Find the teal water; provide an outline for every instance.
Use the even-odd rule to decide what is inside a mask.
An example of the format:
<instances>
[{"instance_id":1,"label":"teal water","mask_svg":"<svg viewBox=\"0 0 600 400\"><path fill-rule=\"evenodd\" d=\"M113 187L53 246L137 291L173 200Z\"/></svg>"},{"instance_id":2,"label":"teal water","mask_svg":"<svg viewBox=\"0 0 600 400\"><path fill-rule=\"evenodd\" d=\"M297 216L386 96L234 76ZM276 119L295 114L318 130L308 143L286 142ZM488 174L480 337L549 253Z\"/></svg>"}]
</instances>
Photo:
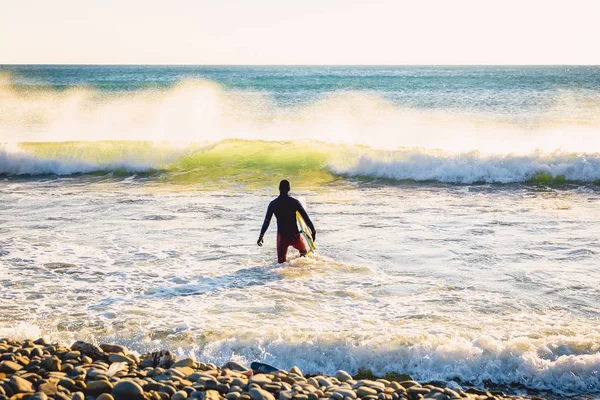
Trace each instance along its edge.
<instances>
[{"instance_id":1,"label":"teal water","mask_svg":"<svg viewBox=\"0 0 600 400\"><path fill-rule=\"evenodd\" d=\"M14 84L28 88L46 84L59 91L76 86L88 87L104 91L133 91L148 88L167 88L185 80L209 80L222 85L229 90L260 91L268 93L282 106L293 106L310 103L319 97L333 92L360 91L375 93L399 106L432 109L443 109L493 113L505 115L539 113L549 110L562 95L575 93L598 100L600 89L600 67L591 66L489 67L456 66L446 67L363 67L275 66L271 67L245 66L73 66L31 65L0 66L0 72L12 73Z\"/></svg>"}]
</instances>

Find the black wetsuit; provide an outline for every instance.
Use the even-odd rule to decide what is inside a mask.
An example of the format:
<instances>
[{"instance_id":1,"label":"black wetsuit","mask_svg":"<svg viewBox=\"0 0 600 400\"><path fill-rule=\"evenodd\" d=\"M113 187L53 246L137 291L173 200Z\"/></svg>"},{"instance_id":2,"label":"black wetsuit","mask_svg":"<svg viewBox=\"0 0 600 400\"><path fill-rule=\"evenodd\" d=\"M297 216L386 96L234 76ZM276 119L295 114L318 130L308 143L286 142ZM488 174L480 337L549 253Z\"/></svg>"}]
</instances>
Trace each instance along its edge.
<instances>
[{"instance_id":1,"label":"black wetsuit","mask_svg":"<svg viewBox=\"0 0 600 400\"><path fill-rule=\"evenodd\" d=\"M287 195L282 194L271 202L268 207L267 212L261 231L260 235L262 238L269 226L271 219L274 213L277 219L278 235L287 240L290 240L298 236L299 232L296 219L296 211L298 211L312 232L316 232L313 224L305 210L299 201Z\"/></svg>"}]
</instances>

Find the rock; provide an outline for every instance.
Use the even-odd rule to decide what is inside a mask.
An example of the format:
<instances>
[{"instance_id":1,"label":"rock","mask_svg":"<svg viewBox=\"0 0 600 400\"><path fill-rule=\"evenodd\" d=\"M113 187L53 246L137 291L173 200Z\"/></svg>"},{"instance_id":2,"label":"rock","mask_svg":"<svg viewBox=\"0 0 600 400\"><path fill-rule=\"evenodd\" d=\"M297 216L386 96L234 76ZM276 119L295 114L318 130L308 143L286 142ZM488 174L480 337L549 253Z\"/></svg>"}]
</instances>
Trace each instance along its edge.
<instances>
[{"instance_id":1,"label":"rock","mask_svg":"<svg viewBox=\"0 0 600 400\"><path fill-rule=\"evenodd\" d=\"M120 380L114 387L112 391L113 397L117 400L144 400L144 391L142 387L137 383L132 380Z\"/></svg>"},{"instance_id":2,"label":"rock","mask_svg":"<svg viewBox=\"0 0 600 400\"><path fill-rule=\"evenodd\" d=\"M170 351L166 350L160 350L162 351L153 352L148 355L142 362L146 361L145 365L155 368L157 367L166 368L170 368L173 363L175 358L174 354Z\"/></svg>"},{"instance_id":3,"label":"rock","mask_svg":"<svg viewBox=\"0 0 600 400\"><path fill-rule=\"evenodd\" d=\"M234 361L229 361L222 366L222 369L228 369L233 371L237 371L244 372L250 371L251 370L242 364Z\"/></svg>"},{"instance_id":4,"label":"rock","mask_svg":"<svg viewBox=\"0 0 600 400\"><path fill-rule=\"evenodd\" d=\"M352 376L347 372L343 370L338 370L335 375L335 379L336 378L341 382L346 382L350 380L352 380Z\"/></svg>"},{"instance_id":5,"label":"rock","mask_svg":"<svg viewBox=\"0 0 600 400\"><path fill-rule=\"evenodd\" d=\"M194 370L190 367L179 367L175 368L173 367L169 370L172 371L177 371L181 373L183 377L188 377L194 373Z\"/></svg>"},{"instance_id":6,"label":"rock","mask_svg":"<svg viewBox=\"0 0 600 400\"><path fill-rule=\"evenodd\" d=\"M120 362L122 363L126 363L130 365L134 365L135 361L131 358L127 356L115 353L109 353L108 358L109 362L114 363Z\"/></svg>"},{"instance_id":7,"label":"rock","mask_svg":"<svg viewBox=\"0 0 600 400\"><path fill-rule=\"evenodd\" d=\"M8 374L12 374L22 369L24 367L19 364L12 361L2 361L0 364L0 372L3 372Z\"/></svg>"},{"instance_id":8,"label":"rock","mask_svg":"<svg viewBox=\"0 0 600 400\"><path fill-rule=\"evenodd\" d=\"M29 397L29 400L48 400L48 396L43 392L38 392L36 393L35 393Z\"/></svg>"},{"instance_id":9,"label":"rock","mask_svg":"<svg viewBox=\"0 0 600 400\"><path fill-rule=\"evenodd\" d=\"M102 393L110 393L113 389L113 384L110 382L102 380L98 380L94 381L88 381L86 388L86 393L92 395L98 395Z\"/></svg>"},{"instance_id":10,"label":"rock","mask_svg":"<svg viewBox=\"0 0 600 400\"><path fill-rule=\"evenodd\" d=\"M168 394L169 398L176 392L175 388L169 385L164 385L157 391L162 392Z\"/></svg>"},{"instance_id":11,"label":"rock","mask_svg":"<svg viewBox=\"0 0 600 400\"><path fill-rule=\"evenodd\" d=\"M101 349L106 353L121 353L125 355L126 355L130 354L127 348L123 346L115 344L100 344L100 349Z\"/></svg>"},{"instance_id":12,"label":"rock","mask_svg":"<svg viewBox=\"0 0 600 400\"><path fill-rule=\"evenodd\" d=\"M215 390L205 390L207 391L200 392L201 394L200 400L220 400L220 398L219 393Z\"/></svg>"},{"instance_id":13,"label":"rock","mask_svg":"<svg viewBox=\"0 0 600 400\"><path fill-rule=\"evenodd\" d=\"M19 393L14 395L9 399L12 400L23 400L27 399L32 395L29 393Z\"/></svg>"},{"instance_id":14,"label":"rock","mask_svg":"<svg viewBox=\"0 0 600 400\"><path fill-rule=\"evenodd\" d=\"M357 396L363 398L367 396L372 395L376 396L377 395L377 391L373 389L366 386L361 386L357 388L356 391Z\"/></svg>"},{"instance_id":15,"label":"rock","mask_svg":"<svg viewBox=\"0 0 600 400\"><path fill-rule=\"evenodd\" d=\"M249 383L256 383L260 385L267 383L271 383L271 379L269 379L266 375L262 374L258 374L249 378Z\"/></svg>"},{"instance_id":16,"label":"rock","mask_svg":"<svg viewBox=\"0 0 600 400\"><path fill-rule=\"evenodd\" d=\"M338 389L335 389L334 394L338 393L339 394L344 398L344 397L348 397L352 399L356 399L357 397L357 393L353 390L349 388L344 389L340 388L336 388Z\"/></svg>"},{"instance_id":17,"label":"rock","mask_svg":"<svg viewBox=\"0 0 600 400\"><path fill-rule=\"evenodd\" d=\"M187 391L181 390L179 391L178 391L171 396L171 400L183 400L187 399L188 395Z\"/></svg>"},{"instance_id":18,"label":"rock","mask_svg":"<svg viewBox=\"0 0 600 400\"><path fill-rule=\"evenodd\" d=\"M81 352L77 351L72 351L63 355L62 359L65 361L70 359L74 359L75 360L81 357Z\"/></svg>"},{"instance_id":19,"label":"rock","mask_svg":"<svg viewBox=\"0 0 600 400\"><path fill-rule=\"evenodd\" d=\"M49 343L45 337L41 337L33 342L33 344L38 345L45 346L49 345Z\"/></svg>"},{"instance_id":20,"label":"rock","mask_svg":"<svg viewBox=\"0 0 600 400\"><path fill-rule=\"evenodd\" d=\"M270 393L264 390L257 388L253 388L249 390L250 399L255 400L275 400L275 397Z\"/></svg>"},{"instance_id":21,"label":"rock","mask_svg":"<svg viewBox=\"0 0 600 400\"><path fill-rule=\"evenodd\" d=\"M63 387L70 391L70 392L74 392L78 390L76 386L74 381L68 378L63 378L59 380L58 385Z\"/></svg>"},{"instance_id":22,"label":"rock","mask_svg":"<svg viewBox=\"0 0 600 400\"><path fill-rule=\"evenodd\" d=\"M400 382L400 385L407 389L414 386L419 386L421 385L417 382L412 380L408 381L406 381Z\"/></svg>"},{"instance_id":23,"label":"rock","mask_svg":"<svg viewBox=\"0 0 600 400\"><path fill-rule=\"evenodd\" d=\"M297 366L293 366L290 370L290 371L288 372L293 373L299 376L303 376L302 372Z\"/></svg>"},{"instance_id":24,"label":"rock","mask_svg":"<svg viewBox=\"0 0 600 400\"><path fill-rule=\"evenodd\" d=\"M102 393L104 394L100 394L96 399L97 400L114 400L114 398L111 394L107 393Z\"/></svg>"},{"instance_id":25,"label":"rock","mask_svg":"<svg viewBox=\"0 0 600 400\"><path fill-rule=\"evenodd\" d=\"M73 399L71 400L85 400L85 396L83 392L78 392L80 391L73 393L71 398Z\"/></svg>"},{"instance_id":26,"label":"rock","mask_svg":"<svg viewBox=\"0 0 600 400\"><path fill-rule=\"evenodd\" d=\"M57 400L72 400L71 397L66 394L62 392L56 392L54 395L54 399Z\"/></svg>"},{"instance_id":27,"label":"rock","mask_svg":"<svg viewBox=\"0 0 600 400\"><path fill-rule=\"evenodd\" d=\"M38 385L38 392L40 391L46 394L46 395L53 396L57 391L57 386L55 382L51 381L47 381L43 383Z\"/></svg>"},{"instance_id":28,"label":"rock","mask_svg":"<svg viewBox=\"0 0 600 400\"><path fill-rule=\"evenodd\" d=\"M195 364L195 360L191 358L186 358L181 360L180 360L172 364L171 368L186 367L193 367Z\"/></svg>"},{"instance_id":29,"label":"rock","mask_svg":"<svg viewBox=\"0 0 600 400\"><path fill-rule=\"evenodd\" d=\"M48 372L60 372L62 368L62 363L61 361L58 357L54 356L50 356L52 357L47 357L42 360L39 366L43 369Z\"/></svg>"},{"instance_id":30,"label":"rock","mask_svg":"<svg viewBox=\"0 0 600 400\"><path fill-rule=\"evenodd\" d=\"M408 396L416 396L420 394L424 396L429 393L430 393L431 390L428 388L413 386L407 389Z\"/></svg>"},{"instance_id":31,"label":"rock","mask_svg":"<svg viewBox=\"0 0 600 400\"><path fill-rule=\"evenodd\" d=\"M102 360L106 359L106 353L99 347L92 344L81 341L77 341L71 346L71 350L82 352L80 353L90 357L94 360L102 359Z\"/></svg>"},{"instance_id":32,"label":"rock","mask_svg":"<svg viewBox=\"0 0 600 400\"><path fill-rule=\"evenodd\" d=\"M294 393L292 390L288 390L286 391L281 391L279 394L278 400L292 400Z\"/></svg>"},{"instance_id":33,"label":"rock","mask_svg":"<svg viewBox=\"0 0 600 400\"><path fill-rule=\"evenodd\" d=\"M10 383L16 393L34 393L35 391L32 383L18 376L14 375L10 378Z\"/></svg>"}]
</instances>

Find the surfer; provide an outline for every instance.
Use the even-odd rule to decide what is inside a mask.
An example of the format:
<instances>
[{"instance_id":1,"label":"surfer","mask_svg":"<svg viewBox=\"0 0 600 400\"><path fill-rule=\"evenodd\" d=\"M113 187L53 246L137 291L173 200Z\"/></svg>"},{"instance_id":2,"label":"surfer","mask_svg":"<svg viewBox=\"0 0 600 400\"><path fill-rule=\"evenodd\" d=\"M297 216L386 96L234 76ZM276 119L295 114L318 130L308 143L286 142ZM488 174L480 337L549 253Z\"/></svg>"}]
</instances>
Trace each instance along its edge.
<instances>
[{"instance_id":1,"label":"surfer","mask_svg":"<svg viewBox=\"0 0 600 400\"><path fill-rule=\"evenodd\" d=\"M277 221L277 254L278 262L282 263L286 261L288 247L291 246L298 250L303 257L307 252L307 246L299 233L296 217L296 212L299 212L311 231L313 241L316 240L316 231L313 224L304 208L299 201L289 195L290 187L290 183L286 180L282 180L279 185L280 195L269 204L266 215L257 243L258 247L263 245L264 235L268 228L273 214L275 214Z\"/></svg>"}]
</instances>

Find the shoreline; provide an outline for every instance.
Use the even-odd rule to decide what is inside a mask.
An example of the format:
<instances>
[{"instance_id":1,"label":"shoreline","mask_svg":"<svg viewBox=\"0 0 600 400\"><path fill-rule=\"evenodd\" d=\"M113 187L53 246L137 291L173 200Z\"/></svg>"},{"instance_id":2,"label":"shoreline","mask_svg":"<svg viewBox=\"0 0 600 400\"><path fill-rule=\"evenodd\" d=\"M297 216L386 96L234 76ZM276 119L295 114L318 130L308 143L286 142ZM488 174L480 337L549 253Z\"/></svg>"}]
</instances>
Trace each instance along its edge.
<instances>
[{"instance_id":1,"label":"shoreline","mask_svg":"<svg viewBox=\"0 0 600 400\"><path fill-rule=\"evenodd\" d=\"M476 389L448 388L445 382L417 382L403 374L388 374L385 379L376 377L369 371L361 369L353 376L339 369L334 376L312 374L303 374L297 366L288 371L279 370L266 364L253 363L249 366L231 361L221 366L197 361L192 358L177 359L171 351L163 350L144 354L139 356L121 345L111 344L95 345L79 341L69 347L58 343L49 343L43 338L35 340L16 340L5 338L0 340L0 400L181 400L190 399L213 400L415 400L423 398L440 400L543 399L536 396L513 396L501 392Z\"/></svg>"}]
</instances>

